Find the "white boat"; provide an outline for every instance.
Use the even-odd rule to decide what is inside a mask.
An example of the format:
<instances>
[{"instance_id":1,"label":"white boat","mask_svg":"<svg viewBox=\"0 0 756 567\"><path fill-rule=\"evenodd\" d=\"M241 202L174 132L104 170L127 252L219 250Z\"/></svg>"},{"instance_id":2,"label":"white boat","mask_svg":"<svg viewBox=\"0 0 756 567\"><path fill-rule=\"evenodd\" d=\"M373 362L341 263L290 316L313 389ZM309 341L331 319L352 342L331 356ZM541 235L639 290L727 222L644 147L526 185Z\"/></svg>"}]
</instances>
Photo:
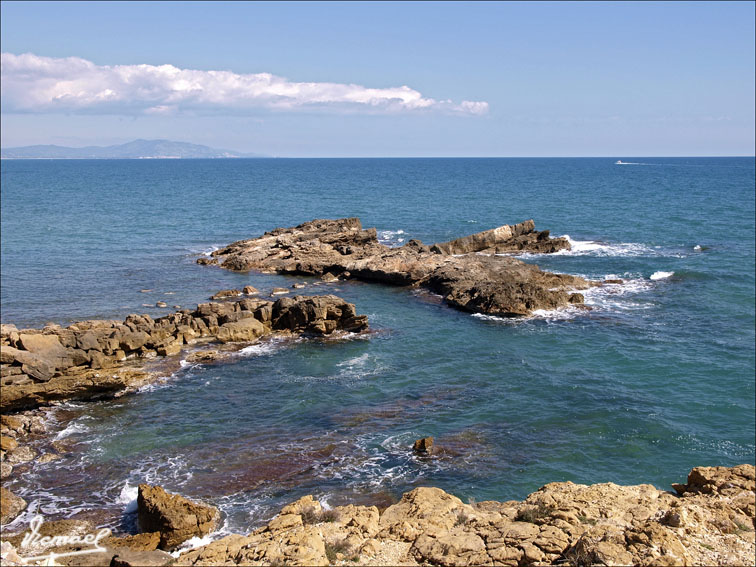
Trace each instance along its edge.
<instances>
[{"instance_id":1,"label":"white boat","mask_svg":"<svg viewBox=\"0 0 756 567\"><path fill-rule=\"evenodd\" d=\"M615 165L620 165L627 164L627 162L622 162L621 160L617 160L619 161L615 162Z\"/></svg>"}]
</instances>

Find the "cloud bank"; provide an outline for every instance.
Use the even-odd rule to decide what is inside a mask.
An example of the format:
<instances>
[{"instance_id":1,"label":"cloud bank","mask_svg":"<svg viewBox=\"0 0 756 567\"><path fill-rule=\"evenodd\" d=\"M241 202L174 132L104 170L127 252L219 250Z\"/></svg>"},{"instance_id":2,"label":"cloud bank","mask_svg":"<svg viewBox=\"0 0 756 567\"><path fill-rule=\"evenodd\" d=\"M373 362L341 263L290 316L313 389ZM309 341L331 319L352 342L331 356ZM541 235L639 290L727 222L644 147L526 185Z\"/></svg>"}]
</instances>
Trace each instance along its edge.
<instances>
[{"instance_id":1,"label":"cloud bank","mask_svg":"<svg viewBox=\"0 0 756 567\"><path fill-rule=\"evenodd\" d=\"M30 113L50 113L54 112L116 114L166 114L184 111L232 112L260 108L284 110L307 109L328 109L347 112L396 113L423 111L437 111L467 115L481 115L488 111L488 102L438 100L426 97L408 86L386 88L371 88L360 85L322 82L295 82L267 73L239 74L228 71L209 71L181 69L171 65L128 65L102 66L78 57L58 58L43 57L28 53L20 55L1 53L1 91L3 112Z\"/></svg>"}]
</instances>

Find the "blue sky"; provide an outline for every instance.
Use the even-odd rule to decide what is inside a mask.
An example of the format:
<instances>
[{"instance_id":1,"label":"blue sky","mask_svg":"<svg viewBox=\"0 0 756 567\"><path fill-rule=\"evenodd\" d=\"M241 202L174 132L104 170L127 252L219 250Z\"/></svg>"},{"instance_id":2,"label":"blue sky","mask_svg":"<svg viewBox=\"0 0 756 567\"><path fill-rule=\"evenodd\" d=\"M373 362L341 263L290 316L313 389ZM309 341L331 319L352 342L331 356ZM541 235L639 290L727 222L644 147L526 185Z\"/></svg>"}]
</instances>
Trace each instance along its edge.
<instances>
[{"instance_id":1,"label":"blue sky","mask_svg":"<svg viewBox=\"0 0 756 567\"><path fill-rule=\"evenodd\" d=\"M589 3L554 2L420 2L254 3L156 2L2 2L2 146L48 143L77 146L121 143L137 138L166 138L237 150L287 156L595 156L754 155L755 10L753 2Z\"/></svg>"}]
</instances>

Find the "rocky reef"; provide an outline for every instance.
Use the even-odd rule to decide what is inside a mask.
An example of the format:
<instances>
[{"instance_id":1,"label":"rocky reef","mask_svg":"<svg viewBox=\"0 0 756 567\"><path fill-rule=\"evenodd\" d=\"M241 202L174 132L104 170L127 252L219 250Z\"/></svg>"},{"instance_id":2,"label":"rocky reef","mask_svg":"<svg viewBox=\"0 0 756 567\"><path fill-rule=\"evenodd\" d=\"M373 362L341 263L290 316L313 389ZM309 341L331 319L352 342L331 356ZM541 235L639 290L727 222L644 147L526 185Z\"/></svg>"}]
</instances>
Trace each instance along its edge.
<instances>
[{"instance_id":1,"label":"rocky reef","mask_svg":"<svg viewBox=\"0 0 756 567\"><path fill-rule=\"evenodd\" d=\"M49 325L42 329L18 329L12 325L2 325L0 332L1 379L0 410L4 413L29 409L57 401L108 396L125 389L140 386L152 378L143 368L146 360L178 354L185 345L239 342L249 343L271 333L287 333L327 335L337 331L359 332L368 326L367 317L356 313L355 306L333 295L284 297L274 302L262 299L244 298L237 301L201 303L195 310L185 309L153 320L149 315L128 315L125 320L93 320L78 322L64 328L58 325Z\"/></svg>"},{"instance_id":2,"label":"rocky reef","mask_svg":"<svg viewBox=\"0 0 756 567\"><path fill-rule=\"evenodd\" d=\"M576 276L550 273L512 257L496 255L514 252L548 253L571 248L566 238L550 238L548 231L537 232L532 220L513 225L507 225L429 247L415 239L398 248L391 248L379 243L375 228L364 229L357 217L334 220L315 220L290 228L278 228L260 237L236 242L213 253L211 258L201 258L198 262L205 265L214 264L235 271L257 270L267 272L320 276L326 279L356 279L397 285L420 287L441 295L447 304L465 311L505 316L523 316L540 309L554 309L583 303L583 296L577 290L589 288L594 284Z\"/></svg>"},{"instance_id":3,"label":"rocky reef","mask_svg":"<svg viewBox=\"0 0 756 567\"><path fill-rule=\"evenodd\" d=\"M247 535L232 534L181 554L166 554L188 538L208 534L219 518L217 509L147 485L139 486L138 512L143 534L105 540L106 550L82 562L82 557L57 559L63 565L321 565L500 565L519 567L531 565L748 565L754 562L755 486L754 465L746 464L734 467L697 467L689 473L687 483L674 485L675 492L665 492L650 485L622 486L611 483L584 485L562 482L548 484L522 501L466 503L438 488L421 487L404 494L399 502L381 510L374 506L349 505L326 509L310 495L284 507L272 521ZM4 564L26 564L17 554L22 535L4 536ZM55 521L47 529L56 531Z\"/></svg>"}]
</instances>

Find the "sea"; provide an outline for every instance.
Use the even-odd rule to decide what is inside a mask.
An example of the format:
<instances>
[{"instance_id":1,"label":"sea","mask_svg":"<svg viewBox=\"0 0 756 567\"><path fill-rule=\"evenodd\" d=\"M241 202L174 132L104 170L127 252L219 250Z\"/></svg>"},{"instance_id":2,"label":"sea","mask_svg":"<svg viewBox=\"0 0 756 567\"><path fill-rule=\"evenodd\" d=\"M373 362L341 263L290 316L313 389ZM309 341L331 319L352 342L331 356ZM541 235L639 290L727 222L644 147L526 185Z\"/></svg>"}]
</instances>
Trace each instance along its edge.
<instances>
[{"instance_id":1,"label":"sea","mask_svg":"<svg viewBox=\"0 0 756 567\"><path fill-rule=\"evenodd\" d=\"M30 503L18 526L39 512L48 519L89 517L119 532L133 531L137 485L146 482L220 507L224 522L211 537L252 531L273 517L284 504L311 493L327 507L353 503L387 506L417 486L437 486L469 502L521 499L548 482L651 484L666 490L695 467L755 463L754 158L619 158L565 159L267 159L181 160L3 160L2 165L2 321L23 328L95 318L120 319L133 312L158 317L178 306L193 308L218 290L253 285L265 295L273 288L305 283L299 294L337 293L369 317L371 332L332 339L262 340L220 364L191 364L182 359L154 384L111 401L64 403L43 413L60 452L57 460L20 466L6 485ZM196 264L197 259L231 242L314 219L358 216L389 247L417 239L429 244L532 218L538 229L569 238L573 249L550 255L520 255L521 260L551 271L625 282L591 289L584 297L591 310L540 311L528 318L500 318L455 311L432 294L402 287L356 282L323 283L314 278L233 272ZM412 441L431 435L442 452L436 459L413 456Z\"/></svg>"}]
</instances>

